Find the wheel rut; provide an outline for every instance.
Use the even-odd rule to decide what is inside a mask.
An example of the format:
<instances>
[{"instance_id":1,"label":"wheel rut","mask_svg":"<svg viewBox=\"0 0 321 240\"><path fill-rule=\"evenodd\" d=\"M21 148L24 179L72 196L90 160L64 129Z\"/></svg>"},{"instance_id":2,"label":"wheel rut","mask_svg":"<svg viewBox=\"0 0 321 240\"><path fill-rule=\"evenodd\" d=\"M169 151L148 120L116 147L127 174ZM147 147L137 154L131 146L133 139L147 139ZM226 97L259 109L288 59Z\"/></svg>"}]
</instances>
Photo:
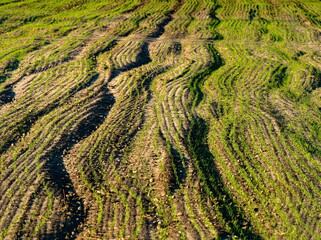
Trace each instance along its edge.
<instances>
[{"instance_id":1,"label":"wheel rut","mask_svg":"<svg viewBox=\"0 0 321 240\"><path fill-rule=\"evenodd\" d=\"M80 121L74 130L73 128L71 133L67 133L61 136L61 140L57 142L54 148L43 157L45 160L45 164L43 167L43 171L45 175L44 179L46 184L52 189L56 197L59 196L63 199L64 206L66 209L60 219L56 219L57 223L55 223L55 219L53 219L53 226L59 226L59 228L54 230L54 232L44 236L45 239L76 239L77 232L81 231L78 227L85 222L87 216L85 210L84 202L77 194L74 188L73 183L70 178L69 174L66 169L64 161L64 155L78 142L87 137L95 131L99 125L101 125L107 116L110 109L115 102L114 98L107 88L102 87L98 94L101 95L98 101L96 101L94 106L87 114L85 118Z\"/></svg>"}]
</instances>

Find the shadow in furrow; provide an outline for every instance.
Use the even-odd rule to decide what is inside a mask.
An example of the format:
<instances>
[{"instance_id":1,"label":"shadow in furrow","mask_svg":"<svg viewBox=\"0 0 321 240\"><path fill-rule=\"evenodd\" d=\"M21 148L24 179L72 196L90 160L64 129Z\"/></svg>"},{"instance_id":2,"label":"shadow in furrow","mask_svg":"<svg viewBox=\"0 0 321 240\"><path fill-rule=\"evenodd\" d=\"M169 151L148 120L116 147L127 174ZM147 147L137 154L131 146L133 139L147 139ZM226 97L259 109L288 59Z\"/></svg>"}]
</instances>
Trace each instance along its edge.
<instances>
[{"instance_id":1,"label":"shadow in furrow","mask_svg":"<svg viewBox=\"0 0 321 240\"><path fill-rule=\"evenodd\" d=\"M4 90L0 93L0 107L5 104L12 102L15 96L15 92L13 90L11 85L7 85L9 86L6 86Z\"/></svg>"},{"instance_id":2,"label":"shadow in furrow","mask_svg":"<svg viewBox=\"0 0 321 240\"><path fill-rule=\"evenodd\" d=\"M158 30L152 33L147 37L151 38L159 38L165 32L165 28L173 19L172 15L179 9L182 5L183 4L181 0L179 0L172 10L167 11L164 15L167 16L156 26Z\"/></svg>"},{"instance_id":3,"label":"shadow in furrow","mask_svg":"<svg viewBox=\"0 0 321 240\"><path fill-rule=\"evenodd\" d=\"M140 3L134 6L130 9L123 12L121 13L123 14L130 13L136 11L141 7L144 6L144 2L140 2Z\"/></svg>"},{"instance_id":4,"label":"shadow in furrow","mask_svg":"<svg viewBox=\"0 0 321 240\"><path fill-rule=\"evenodd\" d=\"M313 68L311 74L313 77L314 75L314 80L311 85L311 92L319 88L321 88L321 71L315 68Z\"/></svg>"},{"instance_id":5,"label":"shadow in furrow","mask_svg":"<svg viewBox=\"0 0 321 240\"><path fill-rule=\"evenodd\" d=\"M16 0L12 1L3 3L0 3L0 6L2 6L14 3L21 2L21 0Z\"/></svg>"},{"instance_id":6,"label":"shadow in furrow","mask_svg":"<svg viewBox=\"0 0 321 240\"><path fill-rule=\"evenodd\" d=\"M166 138L161 130L158 131L159 136L166 145L167 152L169 153L170 160L170 164L171 164L170 168L166 175L166 177L169 181L168 180L169 185L169 189L171 193L174 193L181 188L181 185L185 180L187 176L186 167L183 165L188 164L189 160L183 156L180 155L180 154Z\"/></svg>"},{"instance_id":7,"label":"shadow in furrow","mask_svg":"<svg viewBox=\"0 0 321 240\"><path fill-rule=\"evenodd\" d=\"M226 229L230 234L230 237L235 236L239 237L242 239L264 239L252 231L253 230L249 220L247 220L243 211L234 201L232 196L224 184L222 177L214 161L214 157L211 153L208 147L207 142L208 128L206 122L200 118L195 118L191 125L191 129L188 134L188 144L190 152L195 161L198 173L204 183L204 189L211 199L217 199L217 206L219 211L221 212ZM226 239L229 234L225 232L220 235L220 239Z\"/></svg>"},{"instance_id":8,"label":"shadow in furrow","mask_svg":"<svg viewBox=\"0 0 321 240\"><path fill-rule=\"evenodd\" d=\"M107 116L110 109L115 102L114 97L110 94L106 88L102 88L100 94L100 100L95 103L95 107L90 110L90 115L81 121L78 125L76 129L69 133L65 133L52 151L46 154L43 158L46 162L43 169L46 175L45 182L53 191L55 196L58 196L63 199L63 204L66 210L59 219L54 219L54 230L52 233L44 235L44 239L75 239L79 230L79 226L85 221L86 215L83 202L76 193L71 180L69 174L66 170L63 159L64 153L68 151L79 141L87 137L96 130L97 126L101 125Z\"/></svg>"},{"instance_id":9,"label":"shadow in furrow","mask_svg":"<svg viewBox=\"0 0 321 240\"><path fill-rule=\"evenodd\" d=\"M15 94L13 90L13 84L8 84L10 85L6 85L2 91L0 91L0 107L5 104L12 102L15 96ZM10 61L0 74L0 83L2 83L6 81L7 79L11 77L11 73L19 67L20 62L16 59L11 61Z\"/></svg>"},{"instance_id":10,"label":"shadow in furrow","mask_svg":"<svg viewBox=\"0 0 321 240\"><path fill-rule=\"evenodd\" d=\"M223 6L219 5L215 5L217 6L213 7L210 13L210 16L213 21L211 24L210 23L212 29L216 28L220 23L220 19L216 16L217 10L221 8ZM208 40L222 40L223 38L223 36L215 30L213 30L213 36L212 38L208 38Z\"/></svg>"},{"instance_id":11,"label":"shadow in furrow","mask_svg":"<svg viewBox=\"0 0 321 240\"><path fill-rule=\"evenodd\" d=\"M0 24L4 23L8 18L9 17L1 17L0 20ZM1 5L0 4L0 6L1 6Z\"/></svg>"},{"instance_id":12,"label":"shadow in furrow","mask_svg":"<svg viewBox=\"0 0 321 240\"><path fill-rule=\"evenodd\" d=\"M207 47L213 58L211 62L208 67L207 67L199 73L192 78L191 79L189 83L189 88L191 92L195 97L194 96L193 106L196 106L200 104L204 97L204 92L203 94L202 88L203 84L207 77L211 75L211 73L212 73L225 64L223 60L216 49L215 48L213 44L208 44Z\"/></svg>"},{"instance_id":13,"label":"shadow in furrow","mask_svg":"<svg viewBox=\"0 0 321 240\"><path fill-rule=\"evenodd\" d=\"M165 31L165 26L173 19L171 15L172 14L176 11L175 10L172 10L165 13L165 15L166 16L163 20L163 21L158 24L157 24L156 28L157 26L157 31L154 32L149 35L148 34L148 38L159 38Z\"/></svg>"},{"instance_id":14,"label":"shadow in furrow","mask_svg":"<svg viewBox=\"0 0 321 240\"><path fill-rule=\"evenodd\" d=\"M251 8L249 12L249 20L252 21L254 21L252 20L256 17L257 13L257 9L255 9Z\"/></svg>"},{"instance_id":15,"label":"shadow in furrow","mask_svg":"<svg viewBox=\"0 0 321 240\"><path fill-rule=\"evenodd\" d=\"M271 78L268 83L268 87L271 88L279 88L283 86L284 86L285 82L286 82L287 74L287 70L288 70L287 66L281 64L277 66L272 72Z\"/></svg>"},{"instance_id":16,"label":"shadow in furrow","mask_svg":"<svg viewBox=\"0 0 321 240\"><path fill-rule=\"evenodd\" d=\"M174 193L181 188L180 185L183 184L187 177L186 167L184 165L188 164L188 159L181 156L180 155L178 151L172 147L171 147L170 151L173 159L173 171L176 179L173 181L172 182L170 190L173 194Z\"/></svg>"}]
</instances>

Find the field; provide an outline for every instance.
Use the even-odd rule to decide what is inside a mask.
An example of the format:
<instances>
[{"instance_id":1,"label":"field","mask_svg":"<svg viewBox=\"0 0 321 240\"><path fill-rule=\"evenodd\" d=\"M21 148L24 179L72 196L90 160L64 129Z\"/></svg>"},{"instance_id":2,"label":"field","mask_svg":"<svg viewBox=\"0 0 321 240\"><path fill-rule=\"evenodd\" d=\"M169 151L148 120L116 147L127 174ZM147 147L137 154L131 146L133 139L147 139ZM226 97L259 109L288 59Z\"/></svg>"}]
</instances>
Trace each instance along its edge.
<instances>
[{"instance_id":1,"label":"field","mask_svg":"<svg viewBox=\"0 0 321 240\"><path fill-rule=\"evenodd\" d=\"M47 0L0 0L0 239L187 239L191 240L204 239L285 239L314 240L321 239L321 2L316 0Z\"/></svg>"}]
</instances>

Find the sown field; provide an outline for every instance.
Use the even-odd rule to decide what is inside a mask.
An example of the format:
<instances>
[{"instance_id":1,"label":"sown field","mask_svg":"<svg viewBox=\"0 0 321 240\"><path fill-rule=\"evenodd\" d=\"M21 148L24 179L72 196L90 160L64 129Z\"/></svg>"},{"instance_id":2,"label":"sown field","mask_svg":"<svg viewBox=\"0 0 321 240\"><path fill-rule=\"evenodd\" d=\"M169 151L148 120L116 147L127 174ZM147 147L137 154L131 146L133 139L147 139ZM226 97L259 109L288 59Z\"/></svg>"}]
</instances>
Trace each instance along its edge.
<instances>
[{"instance_id":1,"label":"sown field","mask_svg":"<svg viewBox=\"0 0 321 240\"><path fill-rule=\"evenodd\" d=\"M0 239L190 239L278 239L321 240L321 0L50 0L0 0Z\"/></svg>"}]
</instances>

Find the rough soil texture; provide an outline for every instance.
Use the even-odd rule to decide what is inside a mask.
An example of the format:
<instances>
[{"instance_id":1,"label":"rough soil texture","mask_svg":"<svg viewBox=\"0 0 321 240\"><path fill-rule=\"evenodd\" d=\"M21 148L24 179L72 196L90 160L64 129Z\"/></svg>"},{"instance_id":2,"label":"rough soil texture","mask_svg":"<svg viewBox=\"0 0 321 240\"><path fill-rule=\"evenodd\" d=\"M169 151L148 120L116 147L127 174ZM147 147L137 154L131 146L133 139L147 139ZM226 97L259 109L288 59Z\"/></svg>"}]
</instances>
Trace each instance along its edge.
<instances>
[{"instance_id":1,"label":"rough soil texture","mask_svg":"<svg viewBox=\"0 0 321 240\"><path fill-rule=\"evenodd\" d=\"M82 0L62 1L0 0L0 239L191 239L321 239L321 4L319 0L152 0L88 1Z\"/></svg>"}]
</instances>

